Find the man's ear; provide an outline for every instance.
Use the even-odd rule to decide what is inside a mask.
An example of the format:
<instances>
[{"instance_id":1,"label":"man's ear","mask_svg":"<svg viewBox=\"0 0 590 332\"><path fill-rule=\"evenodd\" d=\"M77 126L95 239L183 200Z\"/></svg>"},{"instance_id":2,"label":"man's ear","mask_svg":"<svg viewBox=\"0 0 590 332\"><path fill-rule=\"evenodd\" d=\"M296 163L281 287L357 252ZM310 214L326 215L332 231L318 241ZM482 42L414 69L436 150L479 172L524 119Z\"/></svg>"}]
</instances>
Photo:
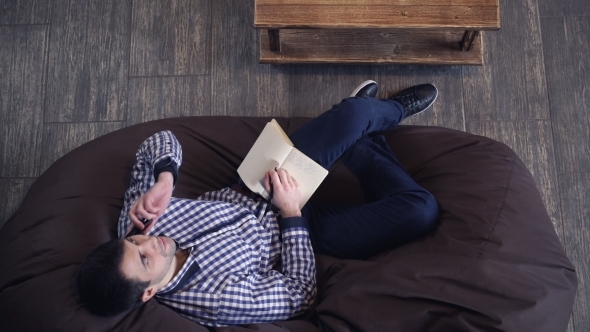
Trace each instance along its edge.
<instances>
[{"instance_id":1,"label":"man's ear","mask_svg":"<svg viewBox=\"0 0 590 332\"><path fill-rule=\"evenodd\" d=\"M157 290L155 284L154 286L150 286L144 290L143 294L142 295L142 300L144 303L151 299L155 294Z\"/></svg>"}]
</instances>

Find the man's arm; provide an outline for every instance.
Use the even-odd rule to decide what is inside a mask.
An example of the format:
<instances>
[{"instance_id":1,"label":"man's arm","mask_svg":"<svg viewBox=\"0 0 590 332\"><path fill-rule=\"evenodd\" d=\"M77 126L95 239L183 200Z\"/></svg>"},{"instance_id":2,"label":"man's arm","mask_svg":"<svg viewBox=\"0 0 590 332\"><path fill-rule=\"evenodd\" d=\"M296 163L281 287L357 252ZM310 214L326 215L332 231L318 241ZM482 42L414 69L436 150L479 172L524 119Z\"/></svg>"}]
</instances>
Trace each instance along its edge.
<instances>
[{"instance_id":1,"label":"man's arm","mask_svg":"<svg viewBox=\"0 0 590 332\"><path fill-rule=\"evenodd\" d=\"M162 131L151 136L141 144L136 154L137 160L133 168L131 184L125 195L123 208L119 219L118 234L120 238L124 237L136 225L143 233L147 233L165 211L169 203L182 159L182 150L180 144L170 131ZM151 219L153 220L145 229L140 218Z\"/></svg>"},{"instance_id":2,"label":"man's arm","mask_svg":"<svg viewBox=\"0 0 590 332\"><path fill-rule=\"evenodd\" d=\"M316 276L315 260L309 238L309 227L306 218L302 217L299 207L301 192L299 185L285 170L266 172L265 186L269 191L272 182L273 202L281 211L282 217L279 223L282 235L282 272L272 270L263 275L251 275L234 283L227 285L221 296L220 312L218 324L231 325L258 322L270 322L289 318L302 313L311 307L316 295Z\"/></svg>"},{"instance_id":3,"label":"man's arm","mask_svg":"<svg viewBox=\"0 0 590 332\"><path fill-rule=\"evenodd\" d=\"M302 313L311 308L316 296L316 284L315 277L316 273L315 262L309 239L308 229L304 226L286 228L282 230L283 241L282 262L282 272L272 270L262 275L250 275L226 286L222 292L217 325L230 325L269 322L288 319Z\"/></svg>"},{"instance_id":4,"label":"man's arm","mask_svg":"<svg viewBox=\"0 0 590 332\"><path fill-rule=\"evenodd\" d=\"M282 272L272 270L262 275L250 275L226 286L221 294L219 315L216 324L221 325L231 325L268 322L288 319L303 313L311 308L316 296L316 272L315 261L309 238L308 229L305 225L305 218L299 217L291 225L287 222L281 224L283 241L282 256ZM283 218L282 222L288 220Z\"/></svg>"}]
</instances>

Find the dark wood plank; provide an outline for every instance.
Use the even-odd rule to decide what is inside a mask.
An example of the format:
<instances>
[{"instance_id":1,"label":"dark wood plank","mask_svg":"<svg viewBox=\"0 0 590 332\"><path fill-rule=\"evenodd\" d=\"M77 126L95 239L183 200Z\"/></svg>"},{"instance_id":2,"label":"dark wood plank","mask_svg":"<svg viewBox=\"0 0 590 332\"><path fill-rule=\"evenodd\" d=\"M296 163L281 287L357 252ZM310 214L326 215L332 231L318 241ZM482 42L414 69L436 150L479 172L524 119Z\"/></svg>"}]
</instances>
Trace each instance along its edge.
<instances>
[{"instance_id":1,"label":"dark wood plank","mask_svg":"<svg viewBox=\"0 0 590 332\"><path fill-rule=\"evenodd\" d=\"M567 18L542 18L543 41L549 98L553 127L557 168L559 172L590 172L590 94L588 90L590 75L590 17L569 17Z\"/></svg>"},{"instance_id":2,"label":"dark wood plank","mask_svg":"<svg viewBox=\"0 0 590 332\"><path fill-rule=\"evenodd\" d=\"M48 48L47 40L48 32L48 26L0 26L0 33L0 100L0 117L2 125L0 127L0 177L6 178L15 177L33 177L37 175L41 145L41 138L43 114L43 104L45 92L44 86L45 82L46 59Z\"/></svg>"},{"instance_id":3,"label":"dark wood plank","mask_svg":"<svg viewBox=\"0 0 590 332\"><path fill-rule=\"evenodd\" d=\"M105 0L101 1L83 0L55 0L51 29L51 45L49 57L49 72L47 90L47 104L44 121L55 122L100 121L119 121L123 119L127 106L127 84L131 11L131 0Z\"/></svg>"},{"instance_id":4,"label":"dark wood plank","mask_svg":"<svg viewBox=\"0 0 590 332\"><path fill-rule=\"evenodd\" d=\"M576 16L590 16L590 1L586 0L562 0L558 1L552 0L537 0L539 8L540 15L543 17L553 17Z\"/></svg>"},{"instance_id":5,"label":"dark wood plank","mask_svg":"<svg viewBox=\"0 0 590 332\"><path fill-rule=\"evenodd\" d=\"M343 99L348 97L358 84L366 80L370 79L378 81L377 67L365 66L333 65L328 66L310 65L295 65L293 74L289 79L289 101L290 107L289 116L294 116L315 117L328 110L335 104L339 103Z\"/></svg>"},{"instance_id":6,"label":"dark wood plank","mask_svg":"<svg viewBox=\"0 0 590 332\"><path fill-rule=\"evenodd\" d=\"M412 125L426 125L439 126L464 131L465 127L463 109L462 77L460 68L415 68L411 70L401 70L395 67L377 71L379 72L378 80L384 97L388 97L408 87L419 84L426 83L431 83L438 87L439 93L437 99L431 108L417 115L405 119L401 124Z\"/></svg>"},{"instance_id":7,"label":"dark wood plank","mask_svg":"<svg viewBox=\"0 0 590 332\"><path fill-rule=\"evenodd\" d=\"M287 116L291 108L288 97L289 85L289 78L293 69L291 65L273 66L258 64L258 31L253 29L254 1L232 0L217 0L212 2L212 19L211 96L212 115L259 116Z\"/></svg>"},{"instance_id":8,"label":"dark wood plank","mask_svg":"<svg viewBox=\"0 0 590 332\"><path fill-rule=\"evenodd\" d=\"M546 89L543 56L537 6L535 0L524 0L520 1L503 1L501 6L502 28L496 32L483 34L485 48L484 67L464 67L463 71L465 116L467 121L486 120L520 120L549 119L548 97Z\"/></svg>"},{"instance_id":9,"label":"dark wood plank","mask_svg":"<svg viewBox=\"0 0 590 332\"><path fill-rule=\"evenodd\" d=\"M96 122L94 123L53 123L45 124L43 132L43 148L41 160L41 172L43 172L57 160L72 150L92 140L110 132L120 129L124 127L124 122Z\"/></svg>"},{"instance_id":10,"label":"dark wood plank","mask_svg":"<svg viewBox=\"0 0 590 332\"><path fill-rule=\"evenodd\" d=\"M133 18L132 27L130 72L132 76L167 75L193 75L209 73L210 53L210 20L211 0L146 0L146 1L133 1ZM226 31L226 33L237 33L237 31Z\"/></svg>"},{"instance_id":11,"label":"dark wood plank","mask_svg":"<svg viewBox=\"0 0 590 332\"><path fill-rule=\"evenodd\" d=\"M51 1L41 0L43 1L33 0L0 0L0 25L21 24L45 24L50 22Z\"/></svg>"},{"instance_id":12,"label":"dark wood plank","mask_svg":"<svg viewBox=\"0 0 590 332\"><path fill-rule=\"evenodd\" d=\"M256 0L255 27L260 28L404 28L437 28L467 30L495 30L500 27L499 6L499 0L465 0L443 1L409 0L339 0L335 1L321 0Z\"/></svg>"},{"instance_id":13,"label":"dark wood plank","mask_svg":"<svg viewBox=\"0 0 590 332\"><path fill-rule=\"evenodd\" d=\"M0 229L17 209L20 205L22 201L35 179L36 178L17 178L13 179L0 179L0 200L3 204L0 204Z\"/></svg>"},{"instance_id":14,"label":"dark wood plank","mask_svg":"<svg viewBox=\"0 0 590 332\"><path fill-rule=\"evenodd\" d=\"M468 52L461 52L460 43L463 38L464 31L451 31L371 29L281 29L280 34L281 52L272 52L269 46L269 36L266 29L260 31L260 63L338 63L361 64L426 64L465 65L481 65L483 61L483 49L481 38L475 39L472 50Z\"/></svg>"},{"instance_id":15,"label":"dark wood plank","mask_svg":"<svg viewBox=\"0 0 590 332\"><path fill-rule=\"evenodd\" d=\"M558 176L561 195L561 205L562 215L565 225L565 249L569 257L576 269L578 280L578 289L574 304L572 319L569 324L574 326L576 332L585 331L590 331L590 266L588 258L590 255L590 210L587 205L590 200L590 173L560 173Z\"/></svg>"},{"instance_id":16,"label":"dark wood plank","mask_svg":"<svg viewBox=\"0 0 590 332\"><path fill-rule=\"evenodd\" d=\"M127 120L128 125L164 118L184 116L211 115L210 98L210 81L208 76L183 76L181 77L151 77L131 78L129 86L129 110Z\"/></svg>"},{"instance_id":17,"label":"dark wood plank","mask_svg":"<svg viewBox=\"0 0 590 332\"><path fill-rule=\"evenodd\" d=\"M467 132L488 137L504 143L513 149L532 173L545 205L562 245L565 243L564 228L560 212L560 207L558 199L559 195L557 175L554 162L555 158L552 138L551 123L547 120L542 121L482 122L466 122Z\"/></svg>"}]
</instances>

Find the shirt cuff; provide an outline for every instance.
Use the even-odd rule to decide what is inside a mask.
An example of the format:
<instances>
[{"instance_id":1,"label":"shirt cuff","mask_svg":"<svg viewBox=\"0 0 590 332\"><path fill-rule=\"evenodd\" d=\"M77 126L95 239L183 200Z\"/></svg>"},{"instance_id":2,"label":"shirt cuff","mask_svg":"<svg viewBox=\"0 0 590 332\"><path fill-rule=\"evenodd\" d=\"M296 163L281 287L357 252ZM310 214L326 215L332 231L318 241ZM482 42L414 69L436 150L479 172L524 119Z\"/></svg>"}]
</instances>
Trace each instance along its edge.
<instances>
[{"instance_id":1,"label":"shirt cuff","mask_svg":"<svg viewBox=\"0 0 590 332\"><path fill-rule=\"evenodd\" d=\"M308 230L309 232L309 225L308 221L306 217L289 217L287 218L282 218L279 220L279 224L281 231L283 231L290 228L302 227Z\"/></svg>"},{"instance_id":2,"label":"shirt cuff","mask_svg":"<svg viewBox=\"0 0 590 332\"><path fill-rule=\"evenodd\" d=\"M158 162L154 167L154 180L157 182L159 175L163 172L168 172L172 173L174 179L173 181L173 185L175 185L177 180L178 172L178 167L176 163L170 158L166 158Z\"/></svg>"}]
</instances>

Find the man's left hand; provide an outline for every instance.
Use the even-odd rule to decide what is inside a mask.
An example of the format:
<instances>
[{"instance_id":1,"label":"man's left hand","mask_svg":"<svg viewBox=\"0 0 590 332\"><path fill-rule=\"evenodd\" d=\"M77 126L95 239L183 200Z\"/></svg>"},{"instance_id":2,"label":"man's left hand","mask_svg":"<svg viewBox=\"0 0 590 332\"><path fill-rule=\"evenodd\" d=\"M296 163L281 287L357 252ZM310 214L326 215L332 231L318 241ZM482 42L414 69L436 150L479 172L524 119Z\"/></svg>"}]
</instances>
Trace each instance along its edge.
<instances>
[{"instance_id":1,"label":"man's left hand","mask_svg":"<svg viewBox=\"0 0 590 332\"><path fill-rule=\"evenodd\" d=\"M129 216L135 226L142 230L141 234L146 234L155 224L159 218L163 215L169 204L171 199L174 179L172 174L169 172L164 172L159 175L157 182L144 194L136 201L134 203L129 212ZM139 220L144 218L152 221L147 225L145 225Z\"/></svg>"}]
</instances>

